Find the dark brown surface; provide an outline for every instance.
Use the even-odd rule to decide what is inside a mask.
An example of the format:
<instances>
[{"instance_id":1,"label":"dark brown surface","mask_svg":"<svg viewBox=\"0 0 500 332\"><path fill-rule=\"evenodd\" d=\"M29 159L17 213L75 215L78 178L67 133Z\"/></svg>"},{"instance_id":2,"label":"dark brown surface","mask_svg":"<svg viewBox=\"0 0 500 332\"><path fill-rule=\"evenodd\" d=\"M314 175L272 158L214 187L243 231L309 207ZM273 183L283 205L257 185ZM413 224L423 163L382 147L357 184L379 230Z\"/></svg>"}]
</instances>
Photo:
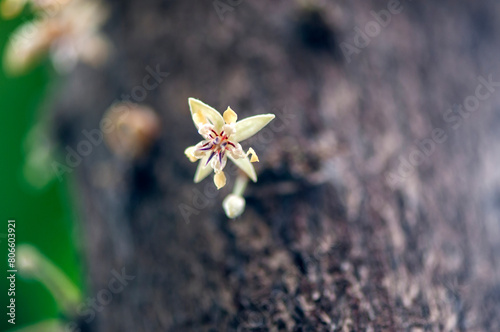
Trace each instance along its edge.
<instances>
[{"instance_id":1,"label":"dark brown surface","mask_svg":"<svg viewBox=\"0 0 500 332\"><path fill-rule=\"evenodd\" d=\"M116 158L100 143L75 171L82 212L82 231L92 297L108 285L113 268L137 277L90 323L94 331L500 331L499 226L499 89L455 129L442 114L474 93L480 76L500 81L498 56L500 4L494 1L466 2L446 1L402 2L403 11L348 63L339 47L341 42L353 43L354 30L373 19L369 11L387 9L388 2L344 1L305 8L297 2L244 1L220 21L211 1L113 1L113 16L107 27L116 49L112 63L102 73L82 66L70 76L56 116L61 144L75 147L84 138L80 131L96 128L105 110L115 100L142 83L148 65L171 73L144 101L159 113L163 134L148 158L132 163ZM228 185L187 223L178 210L182 204L193 206L194 188L202 191L214 185L208 179L198 185L192 183L195 167L183 155L184 148L199 141L188 111L187 97L196 97L222 111L229 105L242 117L266 112L278 112L276 127L257 137L242 145L253 146L259 155L259 182L247 188L247 211L236 221L227 221L220 203L230 189ZM442 128L447 136L412 174L393 186L386 180L389 172L397 173L400 157L408 158L419 140L432 137L433 128Z\"/></svg>"}]
</instances>

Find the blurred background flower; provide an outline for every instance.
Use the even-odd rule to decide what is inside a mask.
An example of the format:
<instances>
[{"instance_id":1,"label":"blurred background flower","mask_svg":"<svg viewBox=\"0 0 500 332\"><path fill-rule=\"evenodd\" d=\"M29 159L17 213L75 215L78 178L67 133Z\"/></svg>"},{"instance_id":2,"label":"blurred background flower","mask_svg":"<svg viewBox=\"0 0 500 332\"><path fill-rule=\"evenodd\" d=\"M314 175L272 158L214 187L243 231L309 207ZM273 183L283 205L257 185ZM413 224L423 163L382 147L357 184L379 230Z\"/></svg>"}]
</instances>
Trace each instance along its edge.
<instances>
[{"instance_id":1,"label":"blurred background flower","mask_svg":"<svg viewBox=\"0 0 500 332\"><path fill-rule=\"evenodd\" d=\"M79 60L94 66L100 66L108 59L111 47L109 42L105 36L101 34L99 30L108 17L108 9L98 0L77 0L65 1L54 0L45 2L34 1L30 7L33 11L33 18L16 29L10 37L4 56L4 70L11 75L19 75L31 69L49 55L55 68L61 73L66 73L73 69ZM4 0L1 8L5 17L11 17L15 13L21 12L20 7L17 3L13 4L11 0Z\"/></svg>"}]
</instances>

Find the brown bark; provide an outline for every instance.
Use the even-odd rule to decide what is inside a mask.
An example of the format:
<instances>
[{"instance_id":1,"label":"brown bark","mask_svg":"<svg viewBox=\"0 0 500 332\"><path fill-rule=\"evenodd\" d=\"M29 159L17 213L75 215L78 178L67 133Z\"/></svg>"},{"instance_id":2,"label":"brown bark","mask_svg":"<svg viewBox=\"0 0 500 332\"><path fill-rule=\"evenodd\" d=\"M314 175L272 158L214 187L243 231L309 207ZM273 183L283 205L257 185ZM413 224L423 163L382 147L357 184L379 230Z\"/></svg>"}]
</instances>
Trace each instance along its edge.
<instances>
[{"instance_id":1,"label":"brown bark","mask_svg":"<svg viewBox=\"0 0 500 332\"><path fill-rule=\"evenodd\" d=\"M369 11L387 10L389 1L346 1L305 7L296 2L245 1L225 14L221 23L211 1L126 1L113 1L113 16L107 28L116 48L114 60L101 72L81 66L69 78L56 117L62 145L76 146L84 137L80 131L95 128L109 104L143 83L147 66L171 73L157 88L149 92L143 103L152 106L161 117L162 135L149 157L133 163L119 159L100 143L75 171L81 200L83 240L88 266L91 297L107 286L114 268L136 276L90 324L97 331L500 331L499 232L498 111L500 93L496 90L460 123L442 118L445 111L476 93L480 76L498 81L499 5L496 1L466 2L446 1L402 2L402 13L391 15L391 22L348 62L340 47L342 41L353 45L354 29L374 20ZM277 112L276 125L247 143L259 153L259 182L248 187L246 212L237 220L226 219L220 204L230 187L224 189L187 222L178 209L183 204L194 207L195 192L214 185L208 181L192 184L195 167L183 156L183 149L199 140L188 111L187 97L196 97L222 111L229 105L243 117L260 113ZM432 153L395 185L387 179L388 173L399 174L400 158L414 158L422 140L440 136L434 129L442 129L446 138L433 143Z\"/></svg>"}]
</instances>

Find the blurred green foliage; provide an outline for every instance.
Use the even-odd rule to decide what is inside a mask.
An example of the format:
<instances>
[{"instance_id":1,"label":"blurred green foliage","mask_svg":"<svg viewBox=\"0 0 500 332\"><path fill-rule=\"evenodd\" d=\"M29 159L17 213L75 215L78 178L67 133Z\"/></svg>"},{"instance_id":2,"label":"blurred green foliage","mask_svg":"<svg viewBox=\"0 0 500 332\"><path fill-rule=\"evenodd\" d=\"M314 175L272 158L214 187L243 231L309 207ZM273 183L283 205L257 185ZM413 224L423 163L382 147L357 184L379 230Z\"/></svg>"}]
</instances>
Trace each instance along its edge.
<instances>
[{"instance_id":1,"label":"blurred green foliage","mask_svg":"<svg viewBox=\"0 0 500 332\"><path fill-rule=\"evenodd\" d=\"M50 173L51 148L47 146L48 142L40 141L34 146L28 141L27 151L27 137L35 126L40 130L47 131L50 127L45 124L51 119L50 99L58 96L54 80L59 78L53 73L51 65L47 62L26 75L14 78L6 77L3 67L0 71L0 138L1 142L0 221L0 254L4 259L0 267L3 276L0 282L0 292L4 310L0 316L0 330L5 331L15 327L7 322L6 307L9 300L7 293L7 219L16 219L16 244L29 243L36 247L65 272L72 281L81 288L83 283L81 277L82 267L77 251L79 239L75 221L74 200L72 195L70 178L60 181ZM16 328L31 324L50 318L60 317L60 313L52 296L42 285L34 281L25 280L18 276L16 288ZM3 53L10 34L21 24L27 20L26 16L13 20L7 21L0 19L0 55ZM43 157L34 159L43 161L38 165L30 161L29 146L33 155ZM46 135L51 136L48 131Z\"/></svg>"}]
</instances>

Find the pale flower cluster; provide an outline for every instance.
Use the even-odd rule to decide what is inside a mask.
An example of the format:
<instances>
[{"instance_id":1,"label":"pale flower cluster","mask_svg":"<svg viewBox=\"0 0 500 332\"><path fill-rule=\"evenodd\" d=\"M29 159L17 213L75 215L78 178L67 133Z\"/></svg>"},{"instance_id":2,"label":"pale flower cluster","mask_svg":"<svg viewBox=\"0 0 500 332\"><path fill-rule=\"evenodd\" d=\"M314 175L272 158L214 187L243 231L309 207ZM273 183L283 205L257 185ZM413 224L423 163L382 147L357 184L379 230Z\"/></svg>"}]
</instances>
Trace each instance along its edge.
<instances>
[{"instance_id":1,"label":"pale flower cluster","mask_svg":"<svg viewBox=\"0 0 500 332\"><path fill-rule=\"evenodd\" d=\"M35 14L35 19L20 26L12 35L4 55L4 65L6 72L12 75L20 75L31 69L49 55L56 69L60 72L66 72L70 70L80 61L96 67L100 66L108 59L111 48L108 39L99 31L107 19L109 12L105 6L98 0L4 0L0 5L0 10L3 17L12 18L19 14L28 3Z\"/></svg>"}]
</instances>

